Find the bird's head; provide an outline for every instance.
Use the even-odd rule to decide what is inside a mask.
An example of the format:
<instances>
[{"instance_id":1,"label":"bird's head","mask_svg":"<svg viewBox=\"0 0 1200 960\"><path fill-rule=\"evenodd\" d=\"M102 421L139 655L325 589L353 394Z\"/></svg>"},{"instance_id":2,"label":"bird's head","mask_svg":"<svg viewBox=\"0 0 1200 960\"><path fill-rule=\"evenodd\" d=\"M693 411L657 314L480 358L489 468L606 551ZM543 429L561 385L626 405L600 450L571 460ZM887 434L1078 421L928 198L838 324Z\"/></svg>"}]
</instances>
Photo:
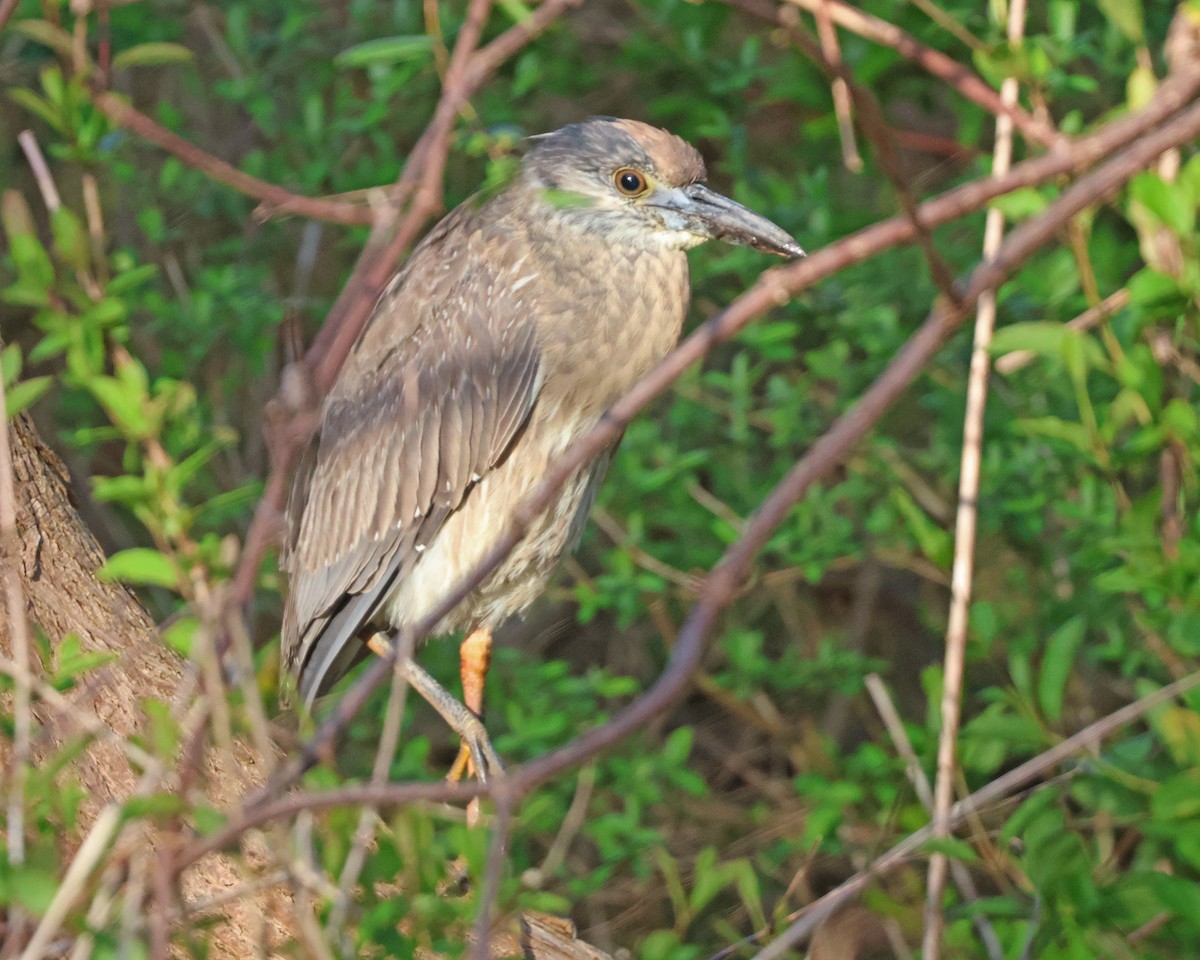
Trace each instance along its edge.
<instances>
[{"instance_id":1,"label":"bird's head","mask_svg":"<svg viewBox=\"0 0 1200 960\"><path fill-rule=\"evenodd\" d=\"M655 248L687 249L712 238L788 257L804 256L804 251L789 234L770 221L704 185L706 170L700 154L682 139L656 127L632 120L595 117L534 138L534 145L524 159L525 181L561 216L590 231L602 234L613 242Z\"/></svg>"}]
</instances>

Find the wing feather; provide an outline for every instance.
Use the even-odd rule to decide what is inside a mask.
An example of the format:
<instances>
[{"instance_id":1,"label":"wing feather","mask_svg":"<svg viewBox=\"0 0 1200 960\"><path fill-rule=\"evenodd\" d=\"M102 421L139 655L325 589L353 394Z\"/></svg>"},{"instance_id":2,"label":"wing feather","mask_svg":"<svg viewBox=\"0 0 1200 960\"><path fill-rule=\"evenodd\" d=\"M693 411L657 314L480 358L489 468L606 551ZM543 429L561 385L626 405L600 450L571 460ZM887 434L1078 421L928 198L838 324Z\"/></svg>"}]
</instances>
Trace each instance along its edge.
<instances>
[{"instance_id":1,"label":"wing feather","mask_svg":"<svg viewBox=\"0 0 1200 960\"><path fill-rule=\"evenodd\" d=\"M282 632L284 667L297 677L300 695L309 704L363 655L355 638L421 556L417 544L428 544L474 483L500 461L531 412L540 388L540 362L532 316L522 315L522 304L504 299L503 285L490 276L481 280L478 260L451 270L436 249L444 230L414 254L402 278L379 304L326 401L320 431L299 467L285 513L287 539L280 560L290 579ZM506 318L493 327L488 317Z\"/></svg>"}]
</instances>

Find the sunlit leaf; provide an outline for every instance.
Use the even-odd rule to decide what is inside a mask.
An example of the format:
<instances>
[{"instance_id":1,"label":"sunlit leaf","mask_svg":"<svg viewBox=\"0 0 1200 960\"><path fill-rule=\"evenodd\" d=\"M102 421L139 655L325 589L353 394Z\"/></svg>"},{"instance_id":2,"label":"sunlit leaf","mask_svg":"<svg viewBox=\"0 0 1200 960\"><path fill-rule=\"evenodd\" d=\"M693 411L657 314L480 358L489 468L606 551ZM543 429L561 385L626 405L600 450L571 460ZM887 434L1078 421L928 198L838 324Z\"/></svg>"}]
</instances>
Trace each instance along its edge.
<instances>
[{"instance_id":1,"label":"sunlit leaf","mask_svg":"<svg viewBox=\"0 0 1200 960\"><path fill-rule=\"evenodd\" d=\"M193 59L193 52L180 44L166 42L147 42L123 50L115 54L112 59L112 68L118 70L134 66L157 66L187 62Z\"/></svg>"},{"instance_id":2,"label":"sunlit leaf","mask_svg":"<svg viewBox=\"0 0 1200 960\"><path fill-rule=\"evenodd\" d=\"M333 61L336 66L343 68L360 68L377 65L386 65L424 59L431 55L433 40L429 35L409 35L377 38L351 47L337 54Z\"/></svg>"},{"instance_id":3,"label":"sunlit leaf","mask_svg":"<svg viewBox=\"0 0 1200 960\"><path fill-rule=\"evenodd\" d=\"M129 548L112 555L96 573L99 578L109 580L119 580L130 583L153 585L171 588L178 587L181 574L174 562L159 551L148 548Z\"/></svg>"},{"instance_id":4,"label":"sunlit leaf","mask_svg":"<svg viewBox=\"0 0 1200 960\"><path fill-rule=\"evenodd\" d=\"M52 49L57 53L65 57L71 57L73 53L73 42L70 34L63 28L46 20L38 19L27 19L14 22L9 29L36 41Z\"/></svg>"}]
</instances>

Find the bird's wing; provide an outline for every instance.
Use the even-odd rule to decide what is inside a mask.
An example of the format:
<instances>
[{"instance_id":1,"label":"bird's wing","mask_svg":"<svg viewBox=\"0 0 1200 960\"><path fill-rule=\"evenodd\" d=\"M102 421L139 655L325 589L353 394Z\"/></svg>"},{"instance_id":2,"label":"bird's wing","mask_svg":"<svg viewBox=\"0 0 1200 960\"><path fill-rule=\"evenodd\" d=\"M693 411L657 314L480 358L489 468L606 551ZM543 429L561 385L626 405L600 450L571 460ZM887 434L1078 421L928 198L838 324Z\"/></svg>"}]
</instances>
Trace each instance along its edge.
<instances>
[{"instance_id":1,"label":"bird's wing","mask_svg":"<svg viewBox=\"0 0 1200 960\"><path fill-rule=\"evenodd\" d=\"M285 514L286 542L280 562L291 580L281 631L284 669L297 677L300 696L309 704L363 655L354 638L421 554L417 547L428 543L473 485L500 461L531 411L540 388L541 370L533 323L509 292L511 278L476 269L472 279L431 258L415 258L395 292L382 299L324 406L320 430L299 468Z\"/></svg>"}]
</instances>

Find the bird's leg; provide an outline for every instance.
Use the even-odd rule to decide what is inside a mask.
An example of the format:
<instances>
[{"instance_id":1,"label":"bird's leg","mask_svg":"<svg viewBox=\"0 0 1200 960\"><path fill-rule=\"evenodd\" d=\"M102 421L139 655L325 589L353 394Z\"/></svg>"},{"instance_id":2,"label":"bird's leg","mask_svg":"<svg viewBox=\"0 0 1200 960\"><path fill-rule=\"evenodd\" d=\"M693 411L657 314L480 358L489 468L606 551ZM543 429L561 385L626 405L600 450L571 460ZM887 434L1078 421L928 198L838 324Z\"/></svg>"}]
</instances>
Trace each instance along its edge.
<instances>
[{"instance_id":1,"label":"bird's leg","mask_svg":"<svg viewBox=\"0 0 1200 960\"><path fill-rule=\"evenodd\" d=\"M450 727L460 738L481 782L487 782L490 776L503 773L503 765L491 744L486 730L480 718L441 686L433 677L410 658L397 660L397 668L412 688L436 710ZM366 646L379 656L390 656L391 644L384 634L376 633L368 641Z\"/></svg>"},{"instance_id":2,"label":"bird's leg","mask_svg":"<svg viewBox=\"0 0 1200 960\"><path fill-rule=\"evenodd\" d=\"M469 632L460 646L460 673L463 691L463 703L482 721L485 682L492 655L492 634L490 628L481 627ZM468 771L473 760L465 742L447 776L448 780L457 781Z\"/></svg>"}]
</instances>

